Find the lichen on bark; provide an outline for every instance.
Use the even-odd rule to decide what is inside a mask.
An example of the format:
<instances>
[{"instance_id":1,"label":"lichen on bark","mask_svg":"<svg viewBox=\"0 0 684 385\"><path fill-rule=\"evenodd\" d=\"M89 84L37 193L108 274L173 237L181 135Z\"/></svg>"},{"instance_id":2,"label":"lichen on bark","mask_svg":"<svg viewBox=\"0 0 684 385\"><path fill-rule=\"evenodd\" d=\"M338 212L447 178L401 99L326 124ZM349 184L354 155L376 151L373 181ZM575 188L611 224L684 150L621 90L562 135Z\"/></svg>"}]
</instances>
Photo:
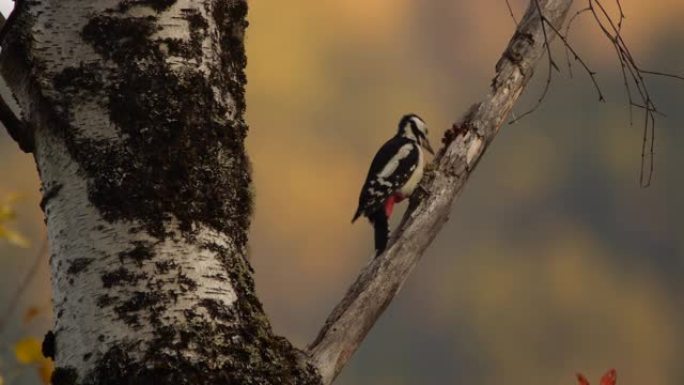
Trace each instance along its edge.
<instances>
[{"instance_id":1,"label":"lichen on bark","mask_svg":"<svg viewBox=\"0 0 684 385\"><path fill-rule=\"evenodd\" d=\"M72 255L68 241L57 249L53 271L60 293L56 316L58 325L112 313L117 330L130 330L131 339L124 335L113 336L104 324L101 334L85 338L98 343L75 359L69 351L60 352L53 382L61 385L90 384L320 384L320 377L313 367L300 361L301 353L286 340L274 334L255 292L251 269L245 258L252 206L250 165L243 143L248 131L244 120L246 55L244 51L247 5L245 0L214 0L199 2L168 0L100 0L97 4L109 4L107 9L84 13L80 19L71 14L79 28L75 33L64 26L67 36L76 36L94 55L84 60L72 57L60 62L71 51L56 49L49 61L31 46L33 40L14 37L12 55L19 55L26 64L31 99L39 100L30 117L39 125L40 149L36 155L39 165L49 165L46 148L55 141L65 148L65 162L77 164L75 175L86 187L88 203L96 209L94 224L86 229L86 236L126 239L112 251L91 248L89 254ZM43 19L65 11L51 3L29 3L22 4L25 31L38 30L40 39L55 23ZM70 215L62 209L72 189L60 171L48 170L55 180L42 180L45 186L59 182L65 186L45 205L49 228L57 215ZM63 305L81 300L92 301L94 308L87 314L67 314L74 309ZM103 112L96 123L84 120L84 108ZM185 22L183 33L169 33L165 28L181 19ZM53 341L60 350L67 332L57 327ZM80 287L86 285L97 290L84 300ZM51 237L61 242L67 227L53 231ZM203 259L201 268L192 263ZM210 269L214 262L221 270Z\"/></svg>"}]
</instances>

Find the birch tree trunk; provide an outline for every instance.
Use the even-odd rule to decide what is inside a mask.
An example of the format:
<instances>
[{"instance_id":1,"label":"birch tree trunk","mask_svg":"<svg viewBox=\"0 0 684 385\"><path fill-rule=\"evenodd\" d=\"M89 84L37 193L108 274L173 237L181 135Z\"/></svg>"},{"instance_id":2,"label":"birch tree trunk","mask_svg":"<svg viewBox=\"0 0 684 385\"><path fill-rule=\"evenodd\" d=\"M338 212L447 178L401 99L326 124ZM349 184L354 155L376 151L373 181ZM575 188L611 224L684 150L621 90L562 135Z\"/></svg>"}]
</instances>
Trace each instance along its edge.
<instances>
[{"instance_id":1,"label":"birch tree trunk","mask_svg":"<svg viewBox=\"0 0 684 385\"><path fill-rule=\"evenodd\" d=\"M320 376L285 339L274 336L254 290L246 249L252 202L249 163L243 144L247 129L244 119L245 56L243 42L247 4L246 0L47 0L17 2L16 18L4 42L1 60L3 74L17 97L34 138L34 154L42 184L44 210L52 253L50 259L55 312L54 353L57 369L52 382L62 384L317 384Z\"/></svg>"}]
</instances>

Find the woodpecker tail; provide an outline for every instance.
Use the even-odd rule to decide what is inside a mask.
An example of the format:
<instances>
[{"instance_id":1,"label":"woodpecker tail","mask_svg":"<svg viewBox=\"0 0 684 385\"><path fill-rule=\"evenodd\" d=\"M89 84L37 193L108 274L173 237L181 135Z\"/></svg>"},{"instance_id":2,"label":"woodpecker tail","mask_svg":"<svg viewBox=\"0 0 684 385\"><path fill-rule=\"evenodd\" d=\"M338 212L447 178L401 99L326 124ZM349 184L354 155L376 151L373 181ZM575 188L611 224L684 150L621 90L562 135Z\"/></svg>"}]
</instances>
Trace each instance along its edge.
<instances>
[{"instance_id":1,"label":"woodpecker tail","mask_svg":"<svg viewBox=\"0 0 684 385\"><path fill-rule=\"evenodd\" d=\"M371 215L369 218L374 228L375 247L376 251L376 256L380 255L386 248L389 238L389 229L388 218L385 213L383 207Z\"/></svg>"},{"instance_id":2,"label":"woodpecker tail","mask_svg":"<svg viewBox=\"0 0 684 385\"><path fill-rule=\"evenodd\" d=\"M352 224L357 220L360 215L360 214L358 211L353 217L351 221Z\"/></svg>"},{"instance_id":3,"label":"woodpecker tail","mask_svg":"<svg viewBox=\"0 0 684 385\"><path fill-rule=\"evenodd\" d=\"M361 207L360 205L353 217L351 221L352 224L362 215L363 211Z\"/></svg>"}]
</instances>

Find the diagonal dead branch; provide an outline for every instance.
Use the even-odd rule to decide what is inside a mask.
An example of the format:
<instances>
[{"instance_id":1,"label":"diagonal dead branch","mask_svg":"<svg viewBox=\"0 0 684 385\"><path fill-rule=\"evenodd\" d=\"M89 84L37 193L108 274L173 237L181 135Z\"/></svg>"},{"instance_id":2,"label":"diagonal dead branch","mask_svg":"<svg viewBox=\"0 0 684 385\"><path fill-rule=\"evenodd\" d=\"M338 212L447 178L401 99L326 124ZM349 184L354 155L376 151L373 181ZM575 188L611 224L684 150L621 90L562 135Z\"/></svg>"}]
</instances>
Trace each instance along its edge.
<instances>
[{"instance_id":1,"label":"diagonal dead branch","mask_svg":"<svg viewBox=\"0 0 684 385\"><path fill-rule=\"evenodd\" d=\"M31 141L27 136L28 130L26 124L16 116L14 112L9 106L4 99L0 95L0 121L5 127L8 133L13 140L18 143L21 150L28 153L32 152L32 146Z\"/></svg>"},{"instance_id":2,"label":"diagonal dead branch","mask_svg":"<svg viewBox=\"0 0 684 385\"><path fill-rule=\"evenodd\" d=\"M0 96L0 121L5 127L8 133L13 140L18 143L21 150L28 153L32 152L32 141L29 134L30 131L24 121L18 118L12 109L6 102L2 96ZM0 42L3 39L10 24L0 12Z\"/></svg>"},{"instance_id":3,"label":"diagonal dead branch","mask_svg":"<svg viewBox=\"0 0 684 385\"><path fill-rule=\"evenodd\" d=\"M533 73L534 66L545 52L547 43L553 36L544 37L542 13L550 24L559 27L565 18L573 0L538 0L532 0L514 35L496 66L496 73L489 93L483 100L473 106L461 121L445 133L445 144L435 159L436 170L421 183L426 196L419 202L415 202L410 206L402 225L398 228L386 251L371 261L362 271L343 299L333 310L319 334L309 347L309 360L319 371L325 384L330 384L358 347L376 321L395 296L424 252L448 218L452 203L463 187L488 145L493 140ZM537 12L537 4L542 12Z\"/></svg>"}]
</instances>

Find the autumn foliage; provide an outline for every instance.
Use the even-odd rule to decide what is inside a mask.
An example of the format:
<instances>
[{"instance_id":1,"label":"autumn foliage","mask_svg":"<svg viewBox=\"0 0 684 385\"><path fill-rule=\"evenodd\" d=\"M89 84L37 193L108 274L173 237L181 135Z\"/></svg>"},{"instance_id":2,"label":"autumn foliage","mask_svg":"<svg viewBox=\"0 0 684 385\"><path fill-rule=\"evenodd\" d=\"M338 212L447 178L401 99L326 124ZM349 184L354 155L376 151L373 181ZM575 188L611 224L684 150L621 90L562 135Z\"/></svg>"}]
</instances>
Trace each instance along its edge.
<instances>
[{"instance_id":1,"label":"autumn foliage","mask_svg":"<svg viewBox=\"0 0 684 385\"><path fill-rule=\"evenodd\" d=\"M603 375L600 381L600 385L616 385L617 374L615 369L611 369ZM577 374L578 385L590 385L590 383L584 375L580 373Z\"/></svg>"}]
</instances>

